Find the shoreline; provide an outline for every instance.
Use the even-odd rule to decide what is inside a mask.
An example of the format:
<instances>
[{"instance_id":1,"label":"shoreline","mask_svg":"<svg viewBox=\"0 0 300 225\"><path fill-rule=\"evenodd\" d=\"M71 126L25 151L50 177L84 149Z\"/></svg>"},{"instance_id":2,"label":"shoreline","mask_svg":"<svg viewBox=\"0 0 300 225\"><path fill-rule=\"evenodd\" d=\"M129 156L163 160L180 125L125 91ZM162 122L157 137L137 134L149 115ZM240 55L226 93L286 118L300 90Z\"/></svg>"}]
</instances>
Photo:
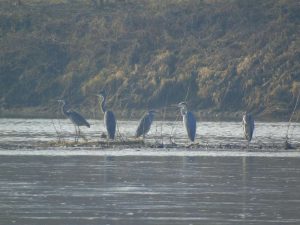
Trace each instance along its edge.
<instances>
[{"instance_id":1,"label":"shoreline","mask_svg":"<svg viewBox=\"0 0 300 225\"><path fill-rule=\"evenodd\" d=\"M190 152L188 151L205 152L209 152L213 151L218 152L257 152L264 153L271 152L269 153L280 152L300 152L300 143L290 143L286 142L280 143L250 143L250 145L245 144L229 143L210 144L197 142L190 144L186 144L171 142L167 144L155 141L155 142L144 141L140 139L129 139L125 140L121 140L109 141L105 140L97 141L78 141L80 142L62 140L54 141L36 141L28 143L29 142L20 142L0 143L0 151L16 151L20 150L29 151L40 151L44 150L63 151L67 150L72 151L100 151L122 151L126 150L139 151L156 151L160 152L179 151Z\"/></svg>"}]
</instances>

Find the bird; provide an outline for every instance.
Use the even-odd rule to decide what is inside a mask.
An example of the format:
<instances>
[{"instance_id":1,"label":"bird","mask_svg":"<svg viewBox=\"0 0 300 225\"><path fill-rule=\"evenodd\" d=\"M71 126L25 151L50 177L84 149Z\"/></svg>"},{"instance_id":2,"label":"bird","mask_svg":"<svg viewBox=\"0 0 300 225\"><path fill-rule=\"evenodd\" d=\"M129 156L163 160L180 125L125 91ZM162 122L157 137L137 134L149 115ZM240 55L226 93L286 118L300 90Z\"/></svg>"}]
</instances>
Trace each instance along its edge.
<instances>
[{"instance_id":1,"label":"bird","mask_svg":"<svg viewBox=\"0 0 300 225\"><path fill-rule=\"evenodd\" d=\"M255 126L254 124L254 120L252 114L247 112L245 112L243 116L242 120L244 135L245 139L248 141L248 145L252 139L253 134Z\"/></svg>"},{"instance_id":2,"label":"bird","mask_svg":"<svg viewBox=\"0 0 300 225\"><path fill-rule=\"evenodd\" d=\"M97 96L101 99L100 102L101 109L104 114L104 123L107 131L108 137L108 138L112 140L115 139L116 125L116 119L114 113L111 111L106 109L106 101L107 95L106 91L101 91L100 93L95 96Z\"/></svg>"},{"instance_id":3,"label":"bird","mask_svg":"<svg viewBox=\"0 0 300 225\"><path fill-rule=\"evenodd\" d=\"M155 110L149 110L148 112L144 114L142 118L140 120L137 128L135 133L135 137L137 138L141 136L143 136L144 139L145 137L145 136L149 131L154 118L154 114L157 113Z\"/></svg>"},{"instance_id":4,"label":"bird","mask_svg":"<svg viewBox=\"0 0 300 225\"><path fill-rule=\"evenodd\" d=\"M62 103L62 105L61 110L63 114L69 118L74 125L75 127L75 140L77 143L78 138L80 135L80 126L85 126L89 128L90 126L90 125L83 116L78 113L79 112L74 111L71 109L67 110L66 108L66 104L65 100L59 100L57 101Z\"/></svg>"},{"instance_id":5,"label":"bird","mask_svg":"<svg viewBox=\"0 0 300 225\"><path fill-rule=\"evenodd\" d=\"M183 124L187 132L189 140L193 142L194 142L196 134L196 119L192 112L188 111L187 108L187 104L184 102L180 102L178 105L178 106L180 109L181 114L183 118Z\"/></svg>"}]
</instances>

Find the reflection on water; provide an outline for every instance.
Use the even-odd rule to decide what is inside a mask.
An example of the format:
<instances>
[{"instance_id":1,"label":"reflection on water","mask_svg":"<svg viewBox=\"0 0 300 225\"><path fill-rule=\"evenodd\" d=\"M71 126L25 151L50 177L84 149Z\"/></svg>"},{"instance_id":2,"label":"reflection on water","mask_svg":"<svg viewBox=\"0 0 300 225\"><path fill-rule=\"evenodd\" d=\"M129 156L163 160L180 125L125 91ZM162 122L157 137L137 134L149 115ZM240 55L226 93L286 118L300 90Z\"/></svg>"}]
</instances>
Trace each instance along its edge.
<instances>
[{"instance_id":1,"label":"reflection on water","mask_svg":"<svg viewBox=\"0 0 300 225\"><path fill-rule=\"evenodd\" d=\"M0 144L18 143L22 144L26 143L29 144L38 142L55 141L60 137L64 140L74 140L74 127L69 120L33 119L0 119L0 136L1 134ZM196 141L205 144L246 144L243 134L241 123L237 122L198 122ZM170 143L170 138L177 143L188 143L187 137L181 121L175 122L167 122L155 121L148 135L148 141L152 142L156 141L160 141L163 136L163 143ZM252 145L271 144L282 144L285 138L287 129L287 123L265 123L257 122ZM101 133L105 131L103 121L95 120L90 120L91 128L80 128L89 141L96 141L100 140ZM129 138L134 136L135 131L138 121L119 121L117 134L118 138ZM299 123L293 123L290 128L291 140L293 143L300 144L300 127Z\"/></svg>"},{"instance_id":2,"label":"reflection on water","mask_svg":"<svg viewBox=\"0 0 300 225\"><path fill-rule=\"evenodd\" d=\"M283 224L296 225L300 224L300 178L300 158L224 157L184 157L106 156L79 156L75 157L25 156L0 156L0 224L41 225L61 225L70 224L74 225L99 224L139 225L143 224L162 225L188 225L192 224L221 225L234 225Z\"/></svg>"}]
</instances>

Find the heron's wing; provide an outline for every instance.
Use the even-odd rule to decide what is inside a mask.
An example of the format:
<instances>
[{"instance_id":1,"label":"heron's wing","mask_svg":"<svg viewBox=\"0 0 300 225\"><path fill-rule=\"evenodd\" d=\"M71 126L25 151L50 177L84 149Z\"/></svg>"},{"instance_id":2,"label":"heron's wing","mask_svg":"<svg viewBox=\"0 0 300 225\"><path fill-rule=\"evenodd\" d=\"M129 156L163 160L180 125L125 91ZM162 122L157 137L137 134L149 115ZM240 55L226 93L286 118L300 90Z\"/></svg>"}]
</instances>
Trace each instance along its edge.
<instances>
[{"instance_id":1,"label":"heron's wing","mask_svg":"<svg viewBox=\"0 0 300 225\"><path fill-rule=\"evenodd\" d=\"M254 132L255 125L254 124L254 120L252 116L250 118L251 134L251 140Z\"/></svg>"},{"instance_id":2,"label":"heron's wing","mask_svg":"<svg viewBox=\"0 0 300 225\"><path fill-rule=\"evenodd\" d=\"M253 134L254 130L254 120L252 116L250 115L251 116L246 116L245 121L243 124L244 134L245 137L247 141L251 141L252 139Z\"/></svg>"},{"instance_id":3,"label":"heron's wing","mask_svg":"<svg viewBox=\"0 0 300 225\"><path fill-rule=\"evenodd\" d=\"M187 113L184 118L184 122L188 135L189 139L192 141L196 140L195 139L196 131L196 119L194 115L190 112L187 112Z\"/></svg>"},{"instance_id":4,"label":"heron's wing","mask_svg":"<svg viewBox=\"0 0 300 225\"><path fill-rule=\"evenodd\" d=\"M137 129L136 132L135 136L137 137L141 137L139 136L146 134L150 129L152 121L149 115L150 114L147 114L143 116L140 121Z\"/></svg>"},{"instance_id":5,"label":"heron's wing","mask_svg":"<svg viewBox=\"0 0 300 225\"><path fill-rule=\"evenodd\" d=\"M253 132L252 132L250 127L249 124L246 124L244 127L244 135L247 141L251 141Z\"/></svg>"},{"instance_id":6,"label":"heron's wing","mask_svg":"<svg viewBox=\"0 0 300 225\"><path fill-rule=\"evenodd\" d=\"M115 138L116 124L116 120L113 112L111 111L106 111L105 116L105 123L108 135L110 139L114 139Z\"/></svg>"},{"instance_id":7,"label":"heron's wing","mask_svg":"<svg viewBox=\"0 0 300 225\"><path fill-rule=\"evenodd\" d=\"M68 113L67 115L73 123L74 125L79 126L85 126L90 127L90 125L82 115L81 115L77 112L72 110L68 110L67 113Z\"/></svg>"}]
</instances>

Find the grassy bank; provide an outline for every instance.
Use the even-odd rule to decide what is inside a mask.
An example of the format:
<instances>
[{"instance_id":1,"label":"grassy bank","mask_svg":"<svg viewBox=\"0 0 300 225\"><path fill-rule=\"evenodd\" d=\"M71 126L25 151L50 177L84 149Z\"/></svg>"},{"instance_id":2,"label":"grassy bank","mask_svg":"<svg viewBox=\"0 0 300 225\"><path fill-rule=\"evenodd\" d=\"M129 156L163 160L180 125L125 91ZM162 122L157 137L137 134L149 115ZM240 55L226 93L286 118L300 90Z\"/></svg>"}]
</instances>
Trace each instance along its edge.
<instances>
[{"instance_id":1,"label":"grassy bank","mask_svg":"<svg viewBox=\"0 0 300 225\"><path fill-rule=\"evenodd\" d=\"M300 39L300 6L298 0L226 0L222 1L206 0L166 0L162 1L128 0L124 1L112 0L101 1L89 0L76 1L58 0L43 1L35 0L8 1L2 0L0 4L0 98L1 116L34 117L54 117L57 107L54 99L64 99L87 116L93 118L95 113L87 108L94 108L96 100L91 96L104 88L109 92L108 105L123 118L138 118L141 112L150 108L159 108L186 100L192 111L201 112L199 118L216 119L235 119L234 113L247 110L252 111L258 118L287 121L294 107L300 88Z\"/></svg>"}]
</instances>

